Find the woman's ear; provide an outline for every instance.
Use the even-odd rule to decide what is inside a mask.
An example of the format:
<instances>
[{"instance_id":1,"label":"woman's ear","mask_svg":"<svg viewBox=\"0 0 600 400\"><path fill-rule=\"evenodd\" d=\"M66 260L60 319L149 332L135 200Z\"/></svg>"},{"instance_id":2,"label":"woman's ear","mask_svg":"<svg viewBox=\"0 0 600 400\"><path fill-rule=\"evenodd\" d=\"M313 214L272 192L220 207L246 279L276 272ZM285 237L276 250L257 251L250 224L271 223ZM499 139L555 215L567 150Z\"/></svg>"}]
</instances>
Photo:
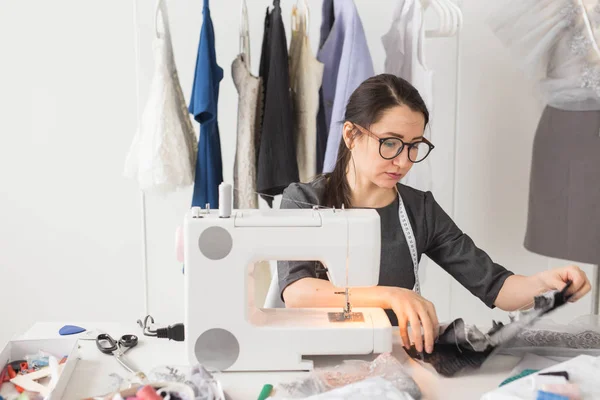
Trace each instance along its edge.
<instances>
[{"instance_id":1,"label":"woman's ear","mask_svg":"<svg viewBox=\"0 0 600 400\"><path fill-rule=\"evenodd\" d=\"M342 129L342 136L347 148L352 151L354 144L355 129L354 125L350 122L346 121L343 126Z\"/></svg>"}]
</instances>

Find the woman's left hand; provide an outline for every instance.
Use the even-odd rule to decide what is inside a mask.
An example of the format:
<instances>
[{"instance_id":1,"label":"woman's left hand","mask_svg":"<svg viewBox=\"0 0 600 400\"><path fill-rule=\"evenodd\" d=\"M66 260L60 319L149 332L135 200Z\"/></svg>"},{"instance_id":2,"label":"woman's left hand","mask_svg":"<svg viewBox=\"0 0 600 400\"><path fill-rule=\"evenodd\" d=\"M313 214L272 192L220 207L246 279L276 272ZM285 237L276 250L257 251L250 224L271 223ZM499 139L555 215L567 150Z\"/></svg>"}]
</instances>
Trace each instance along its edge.
<instances>
[{"instance_id":1,"label":"woman's left hand","mask_svg":"<svg viewBox=\"0 0 600 400\"><path fill-rule=\"evenodd\" d=\"M572 285L567 292L567 296L572 295L569 300L569 302L574 302L580 299L591 290L591 285L584 271L583 271L577 266L567 266L546 271L536 274L545 290L562 290L565 286L567 281L572 281Z\"/></svg>"}]
</instances>

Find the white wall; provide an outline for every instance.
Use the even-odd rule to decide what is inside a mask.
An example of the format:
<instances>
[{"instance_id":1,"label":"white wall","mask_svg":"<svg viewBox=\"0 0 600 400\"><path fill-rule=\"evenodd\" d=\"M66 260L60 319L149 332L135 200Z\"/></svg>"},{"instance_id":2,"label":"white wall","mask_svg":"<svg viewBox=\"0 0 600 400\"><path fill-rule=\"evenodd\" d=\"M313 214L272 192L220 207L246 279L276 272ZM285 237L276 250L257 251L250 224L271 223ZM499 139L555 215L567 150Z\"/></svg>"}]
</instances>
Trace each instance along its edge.
<instances>
[{"instance_id":1,"label":"white wall","mask_svg":"<svg viewBox=\"0 0 600 400\"><path fill-rule=\"evenodd\" d=\"M0 343L37 320L130 319L137 317L141 308L139 215L137 190L133 185L121 178L122 162L135 127L135 79L131 6L121 1L91 2L66 0L59 2L33 1L0 1L0 34L3 54L0 66L0 266L1 289L0 294Z\"/></svg>"},{"instance_id":2,"label":"white wall","mask_svg":"<svg viewBox=\"0 0 600 400\"><path fill-rule=\"evenodd\" d=\"M152 44L153 2L137 1L137 15L133 15L133 1L80 2L69 0L54 1L0 1L0 33L7 61L0 63L0 262L1 293L0 344L38 320L109 320L134 321L143 315L141 201L135 184L120 175L137 121L137 81L142 108L153 72ZM488 11L484 2L468 0L463 3L465 22L460 38L430 39L427 44L427 63L435 72L435 111L431 126L436 149L432 158L436 198L466 232L498 262L519 273L533 273L561 263L529 253L522 246L525 226L530 156L534 130L542 108L529 83L482 22ZM174 257L174 232L190 202L191 189L163 197L145 197L150 299L150 311L159 322L170 323L183 320L181 267ZM210 7L215 27L218 64L226 71L221 85L219 109L225 180L232 180L238 98L231 79L230 66L238 51L239 0L213 0ZM189 99L202 15L202 0L167 0L177 64L184 93ZM474 323L488 324L493 314L438 267L429 262L423 294L435 302L441 321L460 316ZM395 1L356 0L377 72L383 72L384 53L380 38L388 29ZM249 6L253 72L258 72L264 15L269 0L248 0ZM318 42L321 0L308 0L312 10L310 33L314 51ZM566 311L572 315L590 311L590 297ZM140 69L136 70L134 38L137 23ZM283 16L289 16L294 0L282 0ZM435 17L428 14L428 23L435 25ZM284 19L289 39L289 18ZM453 145L456 132L459 146Z\"/></svg>"}]
</instances>

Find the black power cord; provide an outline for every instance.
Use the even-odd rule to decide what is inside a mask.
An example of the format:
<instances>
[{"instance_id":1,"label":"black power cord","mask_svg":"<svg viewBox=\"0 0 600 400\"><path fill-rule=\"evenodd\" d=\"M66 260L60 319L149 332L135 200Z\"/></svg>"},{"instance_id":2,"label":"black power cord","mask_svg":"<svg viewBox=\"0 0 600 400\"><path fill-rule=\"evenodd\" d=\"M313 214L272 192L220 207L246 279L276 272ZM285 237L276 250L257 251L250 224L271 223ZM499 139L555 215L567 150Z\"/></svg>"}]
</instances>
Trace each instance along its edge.
<instances>
[{"instance_id":1,"label":"black power cord","mask_svg":"<svg viewBox=\"0 0 600 400\"><path fill-rule=\"evenodd\" d=\"M183 323L176 323L178 324L171 325L165 328L156 329L156 337L161 338L168 338L169 340L180 341L184 341L185 337L185 331Z\"/></svg>"},{"instance_id":2,"label":"black power cord","mask_svg":"<svg viewBox=\"0 0 600 400\"><path fill-rule=\"evenodd\" d=\"M180 341L185 341L185 329L183 323L179 323L169 326L165 328L153 329L150 328L150 324L154 324L154 320L152 316L148 315L144 319L144 321L140 320L137 321L138 325L143 329L143 333L145 336L161 338L168 338L169 340Z\"/></svg>"}]
</instances>

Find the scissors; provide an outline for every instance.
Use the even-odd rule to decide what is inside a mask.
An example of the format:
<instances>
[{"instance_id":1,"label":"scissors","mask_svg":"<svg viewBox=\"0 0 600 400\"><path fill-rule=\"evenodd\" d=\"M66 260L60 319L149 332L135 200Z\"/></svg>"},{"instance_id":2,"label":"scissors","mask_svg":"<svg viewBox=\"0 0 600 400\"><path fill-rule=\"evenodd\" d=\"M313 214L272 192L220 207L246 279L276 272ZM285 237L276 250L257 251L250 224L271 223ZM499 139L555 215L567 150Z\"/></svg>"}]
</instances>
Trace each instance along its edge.
<instances>
[{"instance_id":1,"label":"scissors","mask_svg":"<svg viewBox=\"0 0 600 400\"><path fill-rule=\"evenodd\" d=\"M136 369L125 357L125 353L138 344L138 338L136 335L130 334L123 335L117 342L108 334L104 333L97 336L96 340L96 344L99 350L104 354L113 355L116 359L123 367L136 376L144 383L147 379L146 375L142 372Z\"/></svg>"}]
</instances>

